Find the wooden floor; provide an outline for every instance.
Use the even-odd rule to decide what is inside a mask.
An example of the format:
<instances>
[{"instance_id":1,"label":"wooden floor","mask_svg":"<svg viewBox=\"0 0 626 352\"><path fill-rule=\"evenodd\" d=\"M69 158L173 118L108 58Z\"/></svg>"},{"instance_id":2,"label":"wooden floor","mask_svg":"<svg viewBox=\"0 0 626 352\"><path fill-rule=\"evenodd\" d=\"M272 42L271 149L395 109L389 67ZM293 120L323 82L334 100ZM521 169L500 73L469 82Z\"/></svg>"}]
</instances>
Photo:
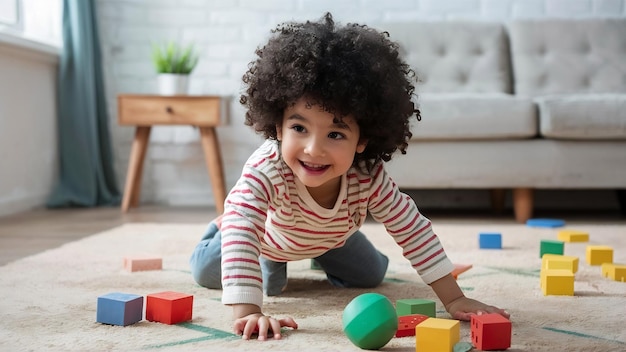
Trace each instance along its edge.
<instances>
[{"instance_id":1,"label":"wooden floor","mask_svg":"<svg viewBox=\"0 0 626 352\"><path fill-rule=\"evenodd\" d=\"M206 224L216 217L216 209L208 207L183 207L149 206L144 205L124 214L116 207L61 209L57 210L39 209L0 218L0 266L24 257L112 228L127 223L149 222L162 223L199 223ZM422 210L435 224L439 222L488 223L514 223L512 212L495 215L487 211L466 211L454 210L453 212L429 211ZM626 224L626 219L616 211L596 211L590 212L586 211L550 212L536 212L536 217L548 217L564 219L569 223L584 222L619 224Z\"/></svg>"}]
</instances>

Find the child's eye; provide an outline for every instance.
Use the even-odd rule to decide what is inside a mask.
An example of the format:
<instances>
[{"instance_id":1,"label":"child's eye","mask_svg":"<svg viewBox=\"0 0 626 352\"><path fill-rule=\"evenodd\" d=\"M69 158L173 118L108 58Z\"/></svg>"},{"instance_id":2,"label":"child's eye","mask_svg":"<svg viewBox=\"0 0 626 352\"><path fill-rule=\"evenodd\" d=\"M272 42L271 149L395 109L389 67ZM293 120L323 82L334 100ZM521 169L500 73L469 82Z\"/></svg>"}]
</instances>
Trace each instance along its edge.
<instances>
[{"instance_id":1,"label":"child's eye","mask_svg":"<svg viewBox=\"0 0 626 352\"><path fill-rule=\"evenodd\" d=\"M330 133L329 133L328 137L332 139L342 139L346 137L342 134L338 132L332 132Z\"/></svg>"},{"instance_id":2,"label":"child's eye","mask_svg":"<svg viewBox=\"0 0 626 352\"><path fill-rule=\"evenodd\" d=\"M290 128L297 132L302 133L306 132L306 130L303 126L299 125L294 125Z\"/></svg>"}]
</instances>

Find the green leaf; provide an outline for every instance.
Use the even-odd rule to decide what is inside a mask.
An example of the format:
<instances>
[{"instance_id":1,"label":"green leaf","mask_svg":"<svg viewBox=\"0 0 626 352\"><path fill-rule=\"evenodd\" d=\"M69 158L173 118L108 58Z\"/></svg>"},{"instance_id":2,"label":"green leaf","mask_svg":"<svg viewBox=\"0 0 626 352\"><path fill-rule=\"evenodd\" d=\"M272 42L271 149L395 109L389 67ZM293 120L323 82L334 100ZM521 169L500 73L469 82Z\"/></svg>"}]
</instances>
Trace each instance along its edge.
<instances>
[{"instance_id":1,"label":"green leaf","mask_svg":"<svg viewBox=\"0 0 626 352\"><path fill-rule=\"evenodd\" d=\"M196 66L199 60L199 55L195 52L195 48L193 44L188 45L185 49L174 42L171 41L164 44L152 44L152 60L157 73L190 74Z\"/></svg>"}]
</instances>

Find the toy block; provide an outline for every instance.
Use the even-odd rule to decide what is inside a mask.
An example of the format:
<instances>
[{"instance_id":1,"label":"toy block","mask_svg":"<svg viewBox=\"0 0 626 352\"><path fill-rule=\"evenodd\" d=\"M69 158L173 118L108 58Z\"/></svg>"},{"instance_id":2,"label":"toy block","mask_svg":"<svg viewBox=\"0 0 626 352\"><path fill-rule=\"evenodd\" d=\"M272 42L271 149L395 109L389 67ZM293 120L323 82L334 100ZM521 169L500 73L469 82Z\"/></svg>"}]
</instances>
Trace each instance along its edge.
<instances>
[{"instance_id":1,"label":"toy block","mask_svg":"<svg viewBox=\"0 0 626 352\"><path fill-rule=\"evenodd\" d=\"M509 348L511 344L512 328L512 324L508 319L497 313L489 313L491 314L472 315L470 320L471 328L471 339L473 344L477 349L485 351L492 350L505 350Z\"/></svg>"},{"instance_id":2,"label":"toy block","mask_svg":"<svg viewBox=\"0 0 626 352\"><path fill-rule=\"evenodd\" d=\"M541 275L541 288L544 296L551 295L565 295L574 296L574 274L568 270L547 270L543 269Z\"/></svg>"},{"instance_id":3,"label":"toy block","mask_svg":"<svg viewBox=\"0 0 626 352\"><path fill-rule=\"evenodd\" d=\"M188 321L192 319L193 301L193 296L187 294L169 291L147 295L146 312L146 320L164 323L170 325L176 324L182 322Z\"/></svg>"},{"instance_id":4,"label":"toy block","mask_svg":"<svg viewBox=\"0 0 626 352\"><path fill-rule=\"evenodd\" d=\"M142 271L157 270L162 270L162 258L158 257L148 256L131 256L123 258L123 265L126 270L132 272Z\"/></svg>"},{"instance_id":5,"label":"toy block","mask_svg":"<svg viewBox=\"0 0 626 352\"><path fill-rule=\"evenodd\" d=\"M574 230L562 230L557 233L557 239L562 241L565 242L588 242L589 240L589 235L587 232Z\"/></svg>"},{"instance_id":6,"label":"toy block","mask_svg":"<svg viewBox=\"0 0 626 352\"><path fill-rule=\"evenodd\" d=\"M96 321L100 323L113 325L126 326L136 323L142 320L143 312L143 296L133 294L114 292L97 297L97 316Z\"/></svg>"},{"instance_id":7,"label":"toy block","mask_svg":"<svg viewBox=\"0 0 626 352\"><path fill-rule=\"evenodd\" d=\"M607 263L603 263L601 266L602 274L603 276L611 279L617 281L626 282L626 265L621 264Z\"/></svg>"},{"instance_id":8,"label":"toy block","mask_svg":"<svg viewBox=\"0 0 626 352\"><path fill-rule=\"evenodd\" d=\"M561 255L553 254L544 254L542 257L542 270L547 269L557 269L568 270L575 274L578 270L579 258L574 256Z\"/></svg>"},{"instance_id":9,"label":"toy block","mask_svg":"<svg viewBox=\"0 0 626 352\"><path fill-rule=\"evenodd\" d=\"M398 317L398 329L395 335L397 337L415 336L416 329L414 328L420 323L429 318L430 317L425 315L419 314L414 314L408 315Z\"/></svg>"},{"instance_id":10,"label":"toy block","mask_svg":"<svg viewBox=\"0 0 626 352\"><path fill-rule=\"evenodd\" d=\"M544 254L554 254L563 255L564 251L564 242L555 240L541 240L540 245L540 256L538 257L542 258Z\"/></svg>"},{"instance_id":11,"label":"toy block","mask_svg":"<svg viewBox=\"0 0 626 352\"><path fill-rule=\"evenodd\" d=\"M420 314L425 315L431 317L436 317L436 305L434 301L425 299L401 299L396 301L396 311L398 316L403 316L416 314Z\"/></svg>"},{"instance_id":12,"label":"toy block","mask_svg":"<svg viewBox=\"0 0 626 352\"><path fill-rule=\"evenodd\" d=\"M473 265L469 264L454 264L454 268L451 274L455 279L457 279L459 275L467 271L473 267Z\"/></svg>"},{"instance_id":13,"label":"toy block","mask_svg":"<svg viewBox=\"0 0 626 352\"><path fill-rule=\"evenodd\" d=\"M564 220L556 219L551 219L535 218L533 219L528 219L526 223L527 226L532 227L556 228L565 226L565 222Z\"/></svg>"},{"instance_id":14,"label":"toy block","mask_svg":"<svg viewBox=\"0 0 626 352\"><path fill-rule=\"evenodd\" d=\"M484 249L502 249L502 237L500 233L479 233L479 248Z\"/></svg>"},{"instance_id":15,"label":"toy block","mask_svg":"<svg viewBox=\"0 0 626 352\"><path fill-rule=\"evenodd\" d=\"M454 346L460 339L460 324L458 320L443 319L437 318L429 318L416 326L416 352L426 351L429 352L436 352L443 351L448 352L453 351Z\"/></svg>"},{"instance_id":16,"label":"toy block","mask_svg":"<svg viewBox=\"0 0 626 352\"><path fill-rule=\"evenodd\" d=\"M586 262L590 265L600 265L604 263L613 263L613 248L609 246L599 245L590 245L586 247Z\"/></svg>"}]
</instances>

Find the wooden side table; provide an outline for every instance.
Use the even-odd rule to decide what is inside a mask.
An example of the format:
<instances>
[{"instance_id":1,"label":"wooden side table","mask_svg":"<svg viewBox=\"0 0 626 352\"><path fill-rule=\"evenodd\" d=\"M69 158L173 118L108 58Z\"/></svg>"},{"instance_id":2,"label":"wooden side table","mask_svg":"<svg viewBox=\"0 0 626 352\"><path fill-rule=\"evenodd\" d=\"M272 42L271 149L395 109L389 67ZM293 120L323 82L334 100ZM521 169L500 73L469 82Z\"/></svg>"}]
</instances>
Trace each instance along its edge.
<instances>
[{"instance_id":1,"label":"wooden side table","mask_svg":"<svg viewBox=\"0 0 626 352\"><path fill-rule=\"evenodd\" d=\"M215 127L220 124L220 109L221 101L220 97L210 96L169 96L123 94L118 96L118 124L123 125L131 125L136 126L135 136L132 145L122 204L122 211L127 212L129 208L138 206L144 159L146 154L152 125L190 125L198 127L200 132L202 145L215 199L217 212L223 213L226 194L222 160L221 154Z\"/></svg>"}]
</instances>

